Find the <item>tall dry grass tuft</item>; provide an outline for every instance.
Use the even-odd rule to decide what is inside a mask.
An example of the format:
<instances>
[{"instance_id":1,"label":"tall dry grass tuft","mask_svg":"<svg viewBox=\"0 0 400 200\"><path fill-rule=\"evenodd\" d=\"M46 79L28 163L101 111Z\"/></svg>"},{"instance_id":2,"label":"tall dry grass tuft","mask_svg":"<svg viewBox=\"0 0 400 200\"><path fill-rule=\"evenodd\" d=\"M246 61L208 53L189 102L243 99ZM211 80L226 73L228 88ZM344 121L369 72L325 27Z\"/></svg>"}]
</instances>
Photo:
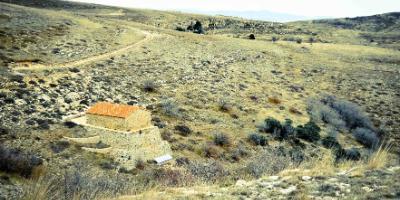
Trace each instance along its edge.
<instances>
[{"instance_id":1,"label":"tall dry grass tuft","mask_svg":"<svg viewBox=\"0 0 400 200\"><path fill-rule=\"evenodd\" d=\"M388 164L389 158L389 153L392 146L391 144L386 144L388 145L381 145L369 158L366 163L365 167L367 170L380 169L384 167Z\"/></svg>"},{"instance_id":2,"label":"tall dry grass tuft","mask_svg":"<svg viewBox=\"0 0 400 200\"><path fill-rule=\"evenodd\" d=\"M333 154L330 150L324 149L322 149L321 156L318 157L303 163L299 166L295 168L289 168L281 172L280 175L285 176L327 176L332 175L336 173L337 169L335 166L335 160Z\"/></svg>"},{"instance_id":3,"label":"tall dry grass tuft","mask_svg":"<svg viewBox=\"0 0 400 200\"><path fill-rule=\"evenodd\" d=\"M53 183L50 179L44 178L44 176L38 178L29 180L25 187L23 189L23 194L21 198L23 200L32 200L45 199L49 199L49 194L51 191L55 189L55 187Z\"/></svg>"}]
</instances>

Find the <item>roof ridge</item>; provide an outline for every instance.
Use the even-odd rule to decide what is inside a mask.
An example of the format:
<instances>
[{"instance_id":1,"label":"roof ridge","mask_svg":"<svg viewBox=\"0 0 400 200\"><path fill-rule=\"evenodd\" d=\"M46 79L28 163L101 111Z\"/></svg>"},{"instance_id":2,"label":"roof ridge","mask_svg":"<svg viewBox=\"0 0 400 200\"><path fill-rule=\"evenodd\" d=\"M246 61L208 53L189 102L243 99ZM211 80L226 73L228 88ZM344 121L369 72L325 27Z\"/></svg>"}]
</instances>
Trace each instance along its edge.
<instances>
[{"instance_id":1,"label":"roof ridge","mask_svg":"<svg viewBox=\"0 0 400 200\"><path fill-rule=\"evenodd\" d=\"M98 115L114 117L122 118L126 118L130 116L133 113L142 108L138 106L127 105L110 103L111 102L98 102L93 106L86 111L87 114Z\"/></svg>"}]
</instances>

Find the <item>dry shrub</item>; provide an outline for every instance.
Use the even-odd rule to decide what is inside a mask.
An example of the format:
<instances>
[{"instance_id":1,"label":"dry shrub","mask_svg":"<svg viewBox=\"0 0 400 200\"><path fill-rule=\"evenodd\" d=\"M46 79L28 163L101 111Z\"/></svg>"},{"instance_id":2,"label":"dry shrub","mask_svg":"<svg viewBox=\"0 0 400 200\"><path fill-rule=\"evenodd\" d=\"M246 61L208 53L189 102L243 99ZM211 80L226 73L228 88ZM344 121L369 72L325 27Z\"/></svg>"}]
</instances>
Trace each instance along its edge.
<instances>
[{"instance_id":1,"label":"dry shrub","mask_svg":"<svg viewBox=\"0 0 400 200\"><path fill-rule=\"evenodd\" d=\"M373 153L368 159L364 160L344 160L338 163L335 158L332 151L325 149L321 149L320 157L316 157L301 164L299 167L285 170L281 174L285 176L287 175L302 176L326 176L338 174L347 174L353 176L360 176L364 175L365 171L370 170L380 169L385 167L389 161L389 157L390 145L385 146L380 146L378 150Z\"/></svg>"},{"instance_id":2,"label":"dry shrub","mask_svg":"<svg viewBox=\"0 0 400 200\"><path fill-rule=\"evenodd\" d=\"M301 176L307 175L308 176L327 176L335 174L336 171L334 155L333 154L330 150L321 149L321 156L312 159L302 163L297 167L295 168L289 168L281 172L280 174L284 176L290 175Z\"/></svg>"},{"instance_id":3,"label":"dry shrub","mask_svg":"<svg viewBox=\"0 0 400 200\"><path fill-rule=\"evenodd\" d=\"M33 171L34 171L35 167L37 167L43 164L43 160L36 156L26 152L24 152L18 149L7 148L3 146L0 146L0 170L10 173L15 173L27 178L31 177Z\"/></svg>"},{"instance_id":4,"label":"dry shrub","mask_svg":"<svg viewBox=\"0 0 400 200\"><path fill-rule=\"evenodd\" d=\"M214 183L218 181L222 181L224 179L229 177L229 173L224 167L221 163L215 160L210 159L206 161L192 161L189 163L185 165L185 168L194 176L198 178L203 182L209 182Z\"/></svg>"},{"instance_id":5,"label":"dry shrub","mask_svg":"<svg viewBox=\"0 0 400 200\"><path fill-rule=\"evenodd\" d=\"M177 169L155 168L146 171L142 174L140 176L140 181L151 187L152 186L160 185L164 186L177 187L187 186L192 185L194 181L193 177L189 174L182 170Z\"/></svg>"},{"instance_id":6,"label":"dry shrub","mask_svg":"<svg viewBox=\"0 0 400 200\"><path fill-rule=\"evenodd\" d=\"M222 146L222 147L226 147L231 145L231 140L229 136L227 134L223 133L215 133L214 136L213 140L215 145Z\"/></svg>"},{"instance_id":7,"label":"dry shrub","mask_svg":"<svg viewBox=\"0 0 400 200\"><path fill-rule=\"evenodd\" d=\"M142 89L146 92L155 92L157 90L158 86L155 82L156 81L150 80L146 80L143 84Z\"/></svg>"},{"instance_id":8,"label":"dry shrub","mask_svg":"<svg viewBox=\"0 0 400 200\"><path fill-rule=\"evenodd\" d=\"M222 100L220 101L218 107L219 105L219 110L225 112L231 112L233 108L232 104L225 100Z\"/></svg>"},{"instance_id":9,"label":"dry shrub","mask_svg":"<svg viewBox=\"0 0 400 200\"><path fill-rule=\"evenodd\" d=\"M282 102L279 98L275 97L268 97L268 102L272 104L281 104Z\"/></svg>"},{"instance_id":10,"label":"dry shrub","mask_svg":"<svg viewBox=\"0 0 400 200\"><path fill-rule=\"evenodd\" d=\"M283 170L293 165L291 157L283 151L284 150L279 148L277 149L273 149L267 148L269 149L264 149L263 151L251 158L244 168L244 174L250 175L252 177L258 178L264 175L272 175L282 171Z\"/></svg>"},{"instance_id":11,"label":"dry shrub","mask_svg":"<svg viewBox=\"0 0 400 200\"><path fill-rule=\"evenodd\" d=\"M203 156L210 158L218 158L221 154L221 153L218 147L213 144L209 143L205 145L203 151Z\"/></svg>"},{"instance_id":12,"label":"dry shrub","mask_svg":"<svg viewBox=\"0 0 400 200\"><path fill-rule=\"evenodd\" d=\"M43 176L36 180L33 180L33 179L27 182L27 183L23 188L23 193L21 199L26 200L33 200L46 199L50 199L49 196L50 193L54 192L55 187L56 187L54 183L55 183L52 179L48 179Z\"/></svg>"},{"instance_id":13,"label":"dry shrub","mask_svg":"<svg viewBox=\"0 0 400 200\"><path fill-rule=\"evenodd\" d=\"M303 113L296 108L294 107L290 107L289 110L290 113L298 115L302 115Z\"/></svg>"}]
</instances>

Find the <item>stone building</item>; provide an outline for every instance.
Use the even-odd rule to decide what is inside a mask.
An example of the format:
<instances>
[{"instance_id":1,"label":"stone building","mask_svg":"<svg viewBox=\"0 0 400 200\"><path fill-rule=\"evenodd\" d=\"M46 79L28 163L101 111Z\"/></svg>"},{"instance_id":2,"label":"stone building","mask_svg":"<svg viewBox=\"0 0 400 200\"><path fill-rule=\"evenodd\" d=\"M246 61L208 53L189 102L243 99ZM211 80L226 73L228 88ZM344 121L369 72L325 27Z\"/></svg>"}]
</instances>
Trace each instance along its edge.
<instances>
[{"instance_id":1,"label":"stone building","mask_svg":"<svg viewBox=\"0 0 400 200\"><path fill-rule=\"evenodd\" d=\"M103 102L96 104L87 111L85 115L66 119L83 126L87 131L87 135L83 135L78 138L63 137L71 142L83 145L82 149L92 152L107 155L111 157L123 167L127 169L134 169L136 161L141 160L145 161L168 155L173 155L169 143L161 138L160 130L151 124L151 113L140 107L136 106L121 105ZM109 147L103 148L92 148L90 144L96 144L101 142ZM84 145L90 145L87 147Z\"/></svg>"},{"instance_id":2,"label":"stone building","mask_svg":"<svg viewBox=\"0 0 400 200\"><path fill-rule=\"evenodd\" d=\"M128 131L138 130L152 126L151 125L151 113L147 111L143 108L138 106L134 106L114 104L106 102L100 102L91 107L86 113L87 119L87 123L91 125L96 126L102 127L115 130Z\"/></svg>"}]
</instances>

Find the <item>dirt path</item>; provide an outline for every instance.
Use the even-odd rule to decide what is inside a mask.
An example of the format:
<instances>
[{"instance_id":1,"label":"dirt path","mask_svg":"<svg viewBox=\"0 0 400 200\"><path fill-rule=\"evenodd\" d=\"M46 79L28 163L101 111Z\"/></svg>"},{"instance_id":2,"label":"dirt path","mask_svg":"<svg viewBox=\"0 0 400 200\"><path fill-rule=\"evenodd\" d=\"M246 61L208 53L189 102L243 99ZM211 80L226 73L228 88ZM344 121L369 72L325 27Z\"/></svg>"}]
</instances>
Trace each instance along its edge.
<instances>
[{"instance_id":1,"label":"dirt path","mask_svg":"<svg viewBox=\"0 0 400 200\"><path fill-rule=\"evenodd\" d=\"M65 68L72 67L76 67L89 64L95 62L109 58L114 56L119 55L125 52L139 47L143 44L153 39L156 35L146 31L140 31L146 36L142 40L119 49L98 55L91 56L86 58L74 61L64 63L50 64L46 64L32 63L31 65L27 66L19 66L11 67L13 70L18 71L37 71L55 69Z\"/></svg>"}]
</instances>

